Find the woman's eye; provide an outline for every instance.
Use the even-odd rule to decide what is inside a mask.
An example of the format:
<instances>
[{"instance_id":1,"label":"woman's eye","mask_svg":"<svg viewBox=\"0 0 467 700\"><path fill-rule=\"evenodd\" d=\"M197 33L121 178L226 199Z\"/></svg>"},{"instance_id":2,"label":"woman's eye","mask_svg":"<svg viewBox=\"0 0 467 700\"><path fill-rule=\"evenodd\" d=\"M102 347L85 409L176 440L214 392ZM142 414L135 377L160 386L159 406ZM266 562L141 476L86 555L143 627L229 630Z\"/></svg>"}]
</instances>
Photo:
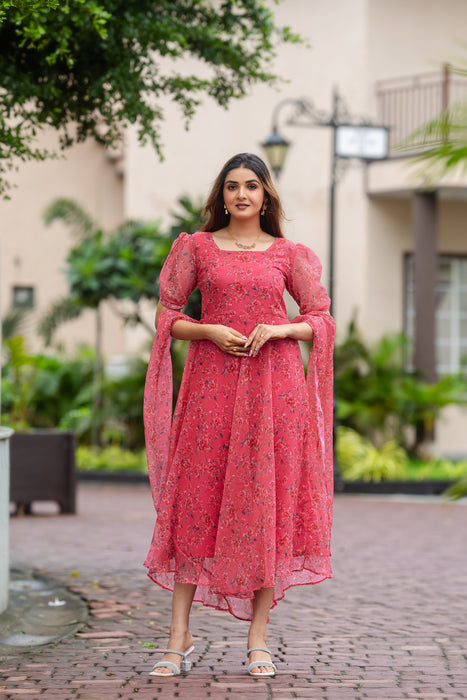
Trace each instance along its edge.
<instances>
[{"instance_id":1,"label":"woman's eye","mask_svg":"<svg viewBox=\"0 0 467 700\"><path fill-rule=\"evenodd\" d=\"M234 185L228 185L227 189L230 191L234 190L236 186Z\"/></svg>"}]
</instances>

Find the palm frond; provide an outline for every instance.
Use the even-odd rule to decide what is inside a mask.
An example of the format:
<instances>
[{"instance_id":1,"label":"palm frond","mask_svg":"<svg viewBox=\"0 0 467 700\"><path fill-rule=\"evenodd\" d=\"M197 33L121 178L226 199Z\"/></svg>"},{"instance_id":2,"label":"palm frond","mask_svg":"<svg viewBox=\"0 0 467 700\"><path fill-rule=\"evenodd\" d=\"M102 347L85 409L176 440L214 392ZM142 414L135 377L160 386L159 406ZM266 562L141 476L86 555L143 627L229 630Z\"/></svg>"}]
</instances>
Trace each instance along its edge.
<instances>
[{"instance_id":1,"label":"palm frond","mask_svg":"<svg viewBox=\"0 0 467 700\"><path fill-rule=\"evenodd\" d=\"M6 340L22 333L23 331L25 321L28 314L28 309L16 308L11 307L11 308L7 310L2 319L2 338Z\"/></svg>"},{"instance_id":2,"label":"palm frond","mask_svg":"<svg viewBox=\"0 0 467 700\"><path fill-rule=\"evenodd\" d=\"M79 317L84 310L84 306L76 300L70 297L66 297L55 301L41 319L38 326L38 332L43 338L46 345L50 345L53 336L59 326L63 324Z\"/></svg>"},{"instance_id":3,"label":"palm frond","mask_svg":"<svg viewBox=\"0 0 467 700\"><path fill-rule=\"evenodd\" d=\"M449 171L460 168L467 171L467 102L458 102L442 112L434 119L412 132L407 139L396 145L396 149L402 154L406 153L414 156L414 163L421 163L425 166L420 172L420 174L441 177Z\"/></svg>"},{"instance_id":4,"label":"palm frond","mask_svg":"<svg viewBox=\"0 0 467 700\"><path fill-rule=\"evenodd\" d=\"M97 227L91 216L75 201L67 198L60 198L53 201L46 209L43 215L44 221L48 226L54 221L58 219L62 220L70 229L74 237L80 242L94 234Z\"/></svg>"},{"instance_id":5,"label":"palm frond","mask_svg":"<svg viewBox=\"0 0 467 700\"><path fill-rule=\"evenodd\" d=\"M172 211L171 214L173 222L170 231L173 238L183 231L189 233L193 233L198 230L205 219L202 214L204 206L204 201L202 198L194 199L186 194L179 197L177 201L177 205L180 211Z\"/></svg>"}]
</instances>

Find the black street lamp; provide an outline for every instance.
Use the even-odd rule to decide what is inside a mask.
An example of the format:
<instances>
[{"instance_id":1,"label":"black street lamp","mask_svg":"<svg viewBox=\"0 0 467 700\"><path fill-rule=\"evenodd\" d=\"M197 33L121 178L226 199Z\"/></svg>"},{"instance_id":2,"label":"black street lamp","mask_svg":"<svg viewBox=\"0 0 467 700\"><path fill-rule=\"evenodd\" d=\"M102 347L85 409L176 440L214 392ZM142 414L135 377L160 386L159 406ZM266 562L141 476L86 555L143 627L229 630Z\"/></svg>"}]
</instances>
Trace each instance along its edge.
<instances>
[{"instance_id":1,"label":"black street lamp","mask_svg":"<svg viewBox=\"0 0 467 700\"><path fill-rule=\"evenodd\" d=\"M277 104L272 115L272 134L261 144L272 170L276 177L280 176L290 144L279 132L278 123L279 112L287 105L293 106L293 111L286 124L293 126L312 127L320 126L333 128L332 138L331 169L329 199L329 279L328 290L331 301L331 314L334 306L334 252L335 230L335 196L336 186L339 176L339 164L347 160L355 159L365 162L386 159L388 154L388 127L373 125L367 120L350 116L344 103L338 92L333 90L332 110L330 115L316 109L314 105L306 99L286 98Z\"/></svg>"},{"instance_id":2,"label":"black street lamp","mask_svg":"<svg viewBox=\"0 0 467 700\"><path fill-rule=\"evenodd\" d=\"M261 144L263 149L264 150L271 169L277 178L279 176L283 167L284 162L290 146L290 142L285 139L278 133L276 124L275 126L274 124L272 134Z\"/></svg>"}]
</instances>

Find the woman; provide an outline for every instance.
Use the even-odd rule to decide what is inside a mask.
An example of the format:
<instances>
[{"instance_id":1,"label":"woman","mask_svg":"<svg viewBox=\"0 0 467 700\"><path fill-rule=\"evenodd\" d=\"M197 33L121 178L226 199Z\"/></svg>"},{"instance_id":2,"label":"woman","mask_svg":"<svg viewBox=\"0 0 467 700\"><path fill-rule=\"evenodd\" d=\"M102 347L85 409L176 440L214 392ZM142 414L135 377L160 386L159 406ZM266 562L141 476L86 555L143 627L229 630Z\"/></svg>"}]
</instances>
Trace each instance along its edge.
<instances>
[{"instance_id":1,"label":"woman","mask_svg":"<svg viewBox=\"0 0 467 700\"><path fill-rule=\"evenodd\" d=\"M157 518L152 544L145 565L151 578L162 587L173 590L172 618L168 648L153 670L152 675L177 675L191 666L187 658L194 648L188 620L193 600L231 613L240 619L251 620L247 649L250 676L274 676L276 669L266 645L268 613L290 586L316 583L332 576L329 545L332 510L332 363L334 323L329 314L329 298L319 282L321 267L316 255L306 247L284 239L280 227L283 210L264 161L252 154L242 153L229 160L219 174L205 207L208 220L201 231L190 236L182 233L174 243L160 276L160 300L156 315L157 333L148 370L145 395L145 426L149 471ZM171 337L191 341L174 416L171 421L172 380L169 349ZM201 289L202 319L198 323L180 312L196 285ZM282 296L286 288L299 304L301 314L289 322ZM313 341L306 380L298 341Z\"/></svg>"}]
</instances>

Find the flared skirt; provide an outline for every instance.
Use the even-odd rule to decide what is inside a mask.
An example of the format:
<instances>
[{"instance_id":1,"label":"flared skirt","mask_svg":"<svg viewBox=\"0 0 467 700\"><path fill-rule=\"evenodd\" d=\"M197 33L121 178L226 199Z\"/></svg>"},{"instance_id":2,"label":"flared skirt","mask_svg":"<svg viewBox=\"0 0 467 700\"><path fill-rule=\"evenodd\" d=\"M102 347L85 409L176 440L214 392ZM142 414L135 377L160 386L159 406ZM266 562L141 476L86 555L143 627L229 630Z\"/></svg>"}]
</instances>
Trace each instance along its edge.
<instances>
[{"instance_id":1,"label":"flared skirt","mask_svg":"<svg viewBox=\"0 0 467 700\"><path fill-rule=\"evenodd\" d=\"M175 582L196 584L195 600L230 613L241 619L251 620L254 592L261 587L273 587L273 606L290 586L316 583L332 576L329 544L332 509L323 471L322 446L313 423L318 418L311 413L301 353L297 341L286 339L269 342L256 357L232 357L208 341L197 341L190 344L171 431L168 468L151 545L145 564L149 576L162 587L172 590Z\"/></svg>"}]
</instances>

